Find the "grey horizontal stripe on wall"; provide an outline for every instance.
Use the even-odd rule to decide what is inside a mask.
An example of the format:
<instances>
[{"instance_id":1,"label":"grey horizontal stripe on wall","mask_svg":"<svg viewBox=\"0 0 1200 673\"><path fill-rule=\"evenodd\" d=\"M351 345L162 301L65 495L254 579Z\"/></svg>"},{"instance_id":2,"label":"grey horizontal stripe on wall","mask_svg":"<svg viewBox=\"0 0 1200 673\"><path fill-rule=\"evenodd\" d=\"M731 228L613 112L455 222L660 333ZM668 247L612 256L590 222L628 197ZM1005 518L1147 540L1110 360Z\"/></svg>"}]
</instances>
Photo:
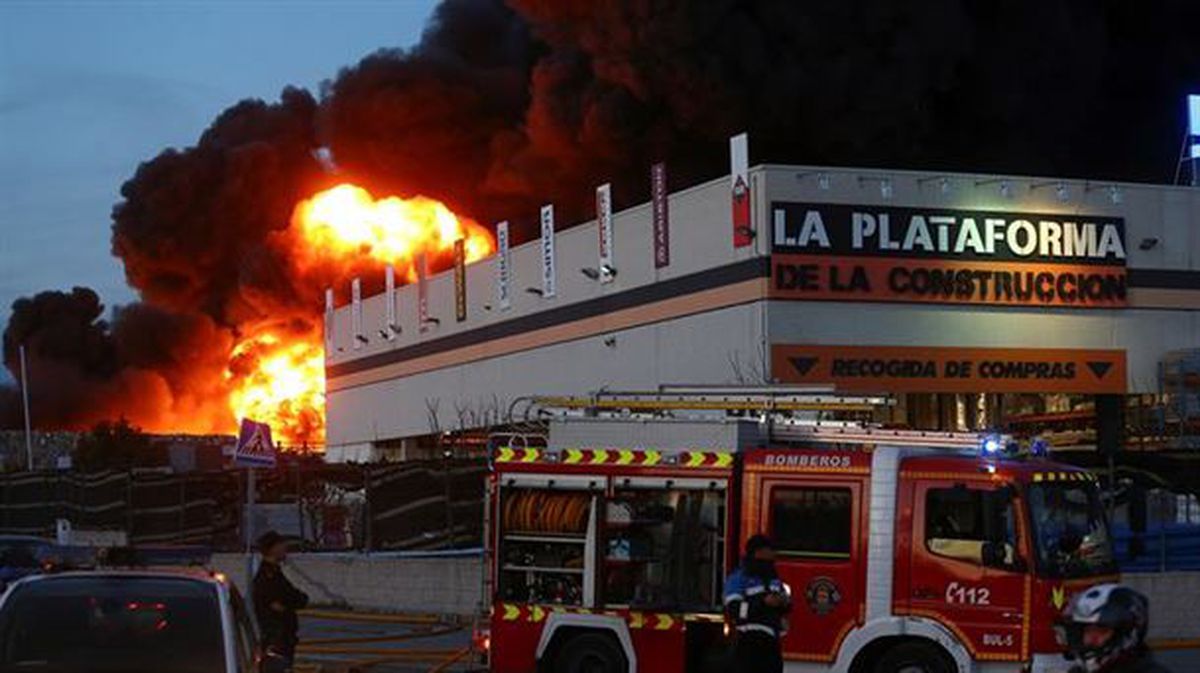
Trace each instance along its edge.
<instances>
[{"instance_id":1,"label":"grey horizontal stripe on wall","mask_svg":"<svg viewBox=\"0 0 1200 673\"><path fill-rule=\"evenodd\" d=\"M1200 271L1167 269L1131 268L1127 270L1128 286L1142 288L1177 289L1200 289Z\"/></svg>"},{"instance_id":2,"label":"grey horizontal stripe on wall","mask_svg":"<svg viewBox=\"0 0 1200 673\"><path fill-rule=\"evenodd\" d=\"M515 318L498 323L327 367L326 372L327 378L333 378L448 351L523 333L560 325L600 315L653 303L674 297L713 289L753 279L766 277L769 273L769 257L759 257L624 291L619 293Z\"/></svg>"}]
</instances>

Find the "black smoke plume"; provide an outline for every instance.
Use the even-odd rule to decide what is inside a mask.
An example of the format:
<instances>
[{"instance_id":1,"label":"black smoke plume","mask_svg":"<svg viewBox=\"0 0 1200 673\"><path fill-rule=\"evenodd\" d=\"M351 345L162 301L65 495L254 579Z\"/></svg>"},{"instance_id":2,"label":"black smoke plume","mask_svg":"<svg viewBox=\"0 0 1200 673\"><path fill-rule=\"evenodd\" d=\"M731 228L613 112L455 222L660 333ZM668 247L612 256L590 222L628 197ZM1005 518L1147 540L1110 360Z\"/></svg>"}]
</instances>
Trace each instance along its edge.
<instances>
[{"instance_id":1,"label":"black smoke plume","mask_svg":"<svg viewBox=\"0 0 1200 673\"><path fill-rule=\"evenodd\" d=\"M167 150L142 165L123 187L113 214L113 248L143 303L121 310L108 325L93 292L46 293L18 302L5 335L5 364L14 371L14 344L27 342L34 379L50 382L35 394L43 426L73 426L122 413L151 428L129 410L156 399L149 413L181 409L219 390L231 343L255 323L280 321L299 334L316 329L321 287L344 279L298 271L280 244L296 201L338 180L354 180L379 193L433 196L485 224L509 218L519 238L531 235L539 204L555 202L565 223L586 216L595 184L612 180L618 206L646 199L648 165L667 160L674 188L724 173L728 135L750 131L752 160L873 167L918 168L1168 182L1177 168L1184 94L1200 87L1200 54L1195 36L1200 4L1189 0L1149 0L1142 3L1046 0L981 3L962 0L720 0L670 1L448 0L440 5L417 46L377 50L324 84L318 96L289 87L278 102L244 101L223 112L192 148ZM0 390L0 421L14 424L13 392ZM338 173L329 175L316 158L321 147L332 155Z\"/></svg>"}]
</instances>

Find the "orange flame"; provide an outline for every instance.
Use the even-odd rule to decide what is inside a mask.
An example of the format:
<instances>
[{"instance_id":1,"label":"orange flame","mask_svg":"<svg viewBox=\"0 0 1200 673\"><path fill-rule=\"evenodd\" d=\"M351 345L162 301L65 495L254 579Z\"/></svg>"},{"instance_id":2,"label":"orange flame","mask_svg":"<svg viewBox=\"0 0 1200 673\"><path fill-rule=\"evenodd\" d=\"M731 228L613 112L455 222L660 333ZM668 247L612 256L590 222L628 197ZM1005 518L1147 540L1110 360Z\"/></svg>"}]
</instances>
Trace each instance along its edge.
<instances>
[{"instance_id":1,"label":"orange flame","mask_svg":"<svg viewBox=\"0 0 1200 673\"><path fill-rule=\"evenodd\" d=\"M329 268L335 273L361 267L365 258L378 268L385 264L394 264L399 278L416 281L416 257L422 252L432 259L449 253L458 239L463 239L467 263L482 259L495 250L491 233L470 219L459 217L441 202L421 196L405 199L392 196L376 199L366 189L350 184L341 184L300 202L294 210L290 230L294 260L303 268ZM266 328L239 342L234 348L228 374L232 388L228 403L236 419L249 418L270 424L276 437L285 445L322 444L325 436L324 355L321 334L293 335L282 330Z\"/></svg>"},{"instance_id":2,"label":"orange flame","mask_svg":"<svg viewBox=\"0 0 1200 673\"><path fill-rule=\"evenodd\" d=\"M325 422L324 415L325 393L324 356L319 341L314 344L307 338L299 338L285 342L275 333L268 331L239 342L233 350L229 376L235 382L229 397L230 408L237 419L247 418L270 424L278 442L288 445L323 443Z\"/></svg>"},{"instance_id":3,"label":"orange flame","mask_svg":"<svg viewBox=\"0 0 1200 673\"><path fill-rule=\"evenodd\" d=\"M441 202L421 196L405 199L392 196L376 200L366 189L350 184L342 184L322 192L298 204L293 217L293 226L298 229L310 255L345 259L363 255L384 264L393 264L402 278L415 282L416 276L414 262L421 251L431 256L451 251L457 239L465 239L466 262L473 262L490 254L494 247L490 233L471 219L458 217Z\"/></svg>"}]
</instances>

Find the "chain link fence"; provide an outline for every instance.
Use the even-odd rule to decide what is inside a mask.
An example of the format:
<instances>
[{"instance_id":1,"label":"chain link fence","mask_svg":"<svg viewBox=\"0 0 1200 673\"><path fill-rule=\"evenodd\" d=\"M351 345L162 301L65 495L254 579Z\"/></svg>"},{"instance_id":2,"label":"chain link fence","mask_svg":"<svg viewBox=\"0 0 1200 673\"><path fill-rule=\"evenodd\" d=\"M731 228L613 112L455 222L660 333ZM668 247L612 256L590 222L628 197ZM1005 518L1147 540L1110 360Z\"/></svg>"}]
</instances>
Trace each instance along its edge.
<instances>
[{"instance_id":1,"label":"chain link fence","mask_svg":"<svg viewBox=\"0 0 1200 673\"><path fill-rule=\"evenodd\" d=\"M315 551L340 550L438 550L479 546L482 536L484 490L487 470L484 460L447 459L364 465L338 465L312 461L285 462L273 469L258 469L253 524L256 533L272 529L297 540L300 549ZM0 534L24 534L54 538L59 520L66 520L75 531L120 531L131 544L203 544L217 551L239 551L244 545L246 474L244 470L180 473L158 470L91 472L25 472L0 474Z\"/></svg>"}]
</instances>

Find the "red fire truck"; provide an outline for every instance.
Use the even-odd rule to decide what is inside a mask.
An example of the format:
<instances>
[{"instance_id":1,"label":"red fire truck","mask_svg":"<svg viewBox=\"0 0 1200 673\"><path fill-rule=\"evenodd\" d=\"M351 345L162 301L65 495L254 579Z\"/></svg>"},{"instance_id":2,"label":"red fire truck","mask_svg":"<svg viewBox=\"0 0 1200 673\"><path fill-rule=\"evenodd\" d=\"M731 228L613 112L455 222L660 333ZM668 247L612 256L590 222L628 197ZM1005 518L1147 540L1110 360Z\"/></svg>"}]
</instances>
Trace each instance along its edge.
<instances>
[{"instance_id":1,"label":"red fire truck","mask_svg":"<svg viewBox=\"0 0 1200 673\"><path fill-rule=\"evenodd\" d=\"M722 580L739 562L738 551L754 533L767 533L777 546L777 570L793 591L794 605L782 645L787 671L870 673L1056 672L1069 667L1056 648L1051 624L1070 595L1088 585L1115 579L1116 571L1097 485L1089 473L1029 452L1018 456L1004 438L974 434L886 430L858 420L830 420L834 413L871 415L886 400L763 389L731 393L689 392L629 393L537 400L538 414L550 418L548 435L538 442L517 436L494 448L488 506L486 595L491 597L489 662L493 673L683 672L719 670L728 634L722 611Z\"/></svg>"}]
</instances>

